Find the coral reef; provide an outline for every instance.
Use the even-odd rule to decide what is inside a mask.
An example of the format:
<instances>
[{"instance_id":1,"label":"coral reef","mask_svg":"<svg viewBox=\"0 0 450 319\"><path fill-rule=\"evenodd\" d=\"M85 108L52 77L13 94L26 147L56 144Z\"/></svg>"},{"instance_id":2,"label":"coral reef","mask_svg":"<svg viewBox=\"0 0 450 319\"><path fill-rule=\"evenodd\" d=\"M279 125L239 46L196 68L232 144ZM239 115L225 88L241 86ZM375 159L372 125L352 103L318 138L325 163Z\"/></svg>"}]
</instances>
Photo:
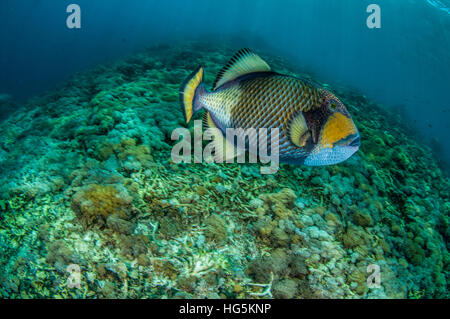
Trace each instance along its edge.
<instances>
[{"instance_id":1,"label":"coral reef","mask_svg":"<svg viewBox=\"0 0 450 319\"><path fill-rule=\"evenodd\" d=\"M85 226L89 226L95 223L102 224L115 225L115 229L119 224L119 220L127 217L132 199L127 193L125 189L120 193L114 186L108 185L91 184L83 188L73 195L71 203L71 208L79 217Z\"/></svg>"},{"instance_id":2,"label":"coral reef","mask_svg":"<svg viewBox=\"0 0 450 319\"><path fill-rule=\"evenodd\" d=\"M346 87L330 86L352 113L362 136L362 150L340 165L313 168L285 165L274 175L259 175L259 164L174 164L170 159L172 130L184 125L178 98L179 83L200 63L205 66L206 83L210 84L233 50L225 45L212 48L199 42L170 47L155 47L113 64L100 66L75 76L53 91L32 99L3 121L0 132L0 295L6 298L448 298L450 189L448 179L429 148L410 136L407 126L398 115ZM74 264L81 267L80 289L67 287L68 267ZM380 266L381 287L368 286L369 265ZM278 72L289 73L284 62L274 58L268 61ZM298 72L300 76L318 81Z\"/></svg>"}]
</instances>

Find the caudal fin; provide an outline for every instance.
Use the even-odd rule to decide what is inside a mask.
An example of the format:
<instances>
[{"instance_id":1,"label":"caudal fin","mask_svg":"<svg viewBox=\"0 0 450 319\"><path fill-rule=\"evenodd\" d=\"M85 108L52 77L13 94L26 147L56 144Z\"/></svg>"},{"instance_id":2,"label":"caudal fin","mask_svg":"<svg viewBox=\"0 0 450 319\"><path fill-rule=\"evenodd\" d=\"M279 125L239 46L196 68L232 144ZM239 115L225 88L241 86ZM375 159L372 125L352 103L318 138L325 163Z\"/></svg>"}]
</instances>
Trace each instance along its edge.
<instances>
[{"instance_id":1,"label":"caudal fin","mask_svg":"<svg viewBox=\"0 0 450 319\"><path fill-rule=\"evenodd\" d=\"M200 107L196 107L195 102L195 98L199 92L198 93L198 89L202 87L203 79L203 69L204 68L200 67L192 73L186 80L181 87L180 92L180 98L186 123L189 123L193 115Z\"/></svg>"}]
</instances>

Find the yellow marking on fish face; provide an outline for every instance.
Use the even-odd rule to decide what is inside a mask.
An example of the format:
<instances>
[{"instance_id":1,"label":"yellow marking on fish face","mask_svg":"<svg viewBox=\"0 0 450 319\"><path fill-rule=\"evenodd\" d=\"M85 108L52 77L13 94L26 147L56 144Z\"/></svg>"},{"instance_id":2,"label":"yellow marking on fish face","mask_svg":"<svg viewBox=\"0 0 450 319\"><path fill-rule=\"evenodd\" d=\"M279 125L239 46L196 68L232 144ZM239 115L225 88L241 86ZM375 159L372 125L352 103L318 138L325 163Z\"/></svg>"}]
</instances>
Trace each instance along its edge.
<instances>
[{"instance_id":1,"label":"yellow marking on fish face","mask_svg":"<svg viewBox=\"0 0 450 319\"><path fill-rule=\"evenodd\" d=\"M340 112L336 112L329 117L323 128L319 144L325 148L332 148L334 144L347 137L353 134L357 134L357 131L355 125L352 120Z\"/></svg>"}]
</instances>

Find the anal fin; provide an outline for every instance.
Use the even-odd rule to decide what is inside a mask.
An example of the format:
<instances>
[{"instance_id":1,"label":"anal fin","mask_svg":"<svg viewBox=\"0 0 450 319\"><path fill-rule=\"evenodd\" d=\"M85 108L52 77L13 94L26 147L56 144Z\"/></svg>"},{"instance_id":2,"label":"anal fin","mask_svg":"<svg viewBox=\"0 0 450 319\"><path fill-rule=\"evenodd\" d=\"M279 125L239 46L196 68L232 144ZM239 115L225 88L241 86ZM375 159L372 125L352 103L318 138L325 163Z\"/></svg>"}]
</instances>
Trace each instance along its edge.
<instances>
[{"instance_id":1,"label":"anal fin","mask_svg":"<svg viewBox=\"0 0 450 319\"><path fill-rule=\"evenodd\" d=\"M209 112L205 112L204 116L203 121L204 128L208 130L208 134L213 135L211 145L214 150L213 160L217 163L227 162L231 162L237 156L242 155L246 151L241 149L237 148L229 141L225 137L220 129L215 123L213 118ZM204 159L208 161L207 157Z\"/></svg>"}]
</instances>

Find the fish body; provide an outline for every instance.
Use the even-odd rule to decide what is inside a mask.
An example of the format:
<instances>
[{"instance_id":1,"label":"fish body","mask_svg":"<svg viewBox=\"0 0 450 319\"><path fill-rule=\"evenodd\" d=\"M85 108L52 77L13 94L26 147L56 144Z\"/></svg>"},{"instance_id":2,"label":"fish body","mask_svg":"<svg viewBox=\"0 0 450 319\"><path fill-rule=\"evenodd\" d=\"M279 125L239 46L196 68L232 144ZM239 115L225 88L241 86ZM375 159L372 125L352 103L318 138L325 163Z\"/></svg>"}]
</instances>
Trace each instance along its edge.
<instances>
[{"instance_id":1,"label":"fish body","mask_svg":"<svg viewBox=\"0 0 450 319\"><path fill-rule=\"evenodd\" d=\"M206 109L205 120L209 127L218 128L229 145L237 147L235 140L227 137L227 128L240 129L246 132L245 150L253 149L249 146L257 143L261 127L269 130L278 128L278 150L280 162L313 166L335 164L344 161L357 151L360 145L359 133L349 113L339 99L330 92L316 85L294 77L273 72L265 61L248 49L244 49L239 51L219 73L212 91L208 91L203 82L203 71L201 67L190 76L182 87L181 98L186 121L188 124L194 113L202 109ZM266 149L270 152L272 147L269 141ZM268 142L271 136L268 132Z\"/></svg>"}]
</instances>

